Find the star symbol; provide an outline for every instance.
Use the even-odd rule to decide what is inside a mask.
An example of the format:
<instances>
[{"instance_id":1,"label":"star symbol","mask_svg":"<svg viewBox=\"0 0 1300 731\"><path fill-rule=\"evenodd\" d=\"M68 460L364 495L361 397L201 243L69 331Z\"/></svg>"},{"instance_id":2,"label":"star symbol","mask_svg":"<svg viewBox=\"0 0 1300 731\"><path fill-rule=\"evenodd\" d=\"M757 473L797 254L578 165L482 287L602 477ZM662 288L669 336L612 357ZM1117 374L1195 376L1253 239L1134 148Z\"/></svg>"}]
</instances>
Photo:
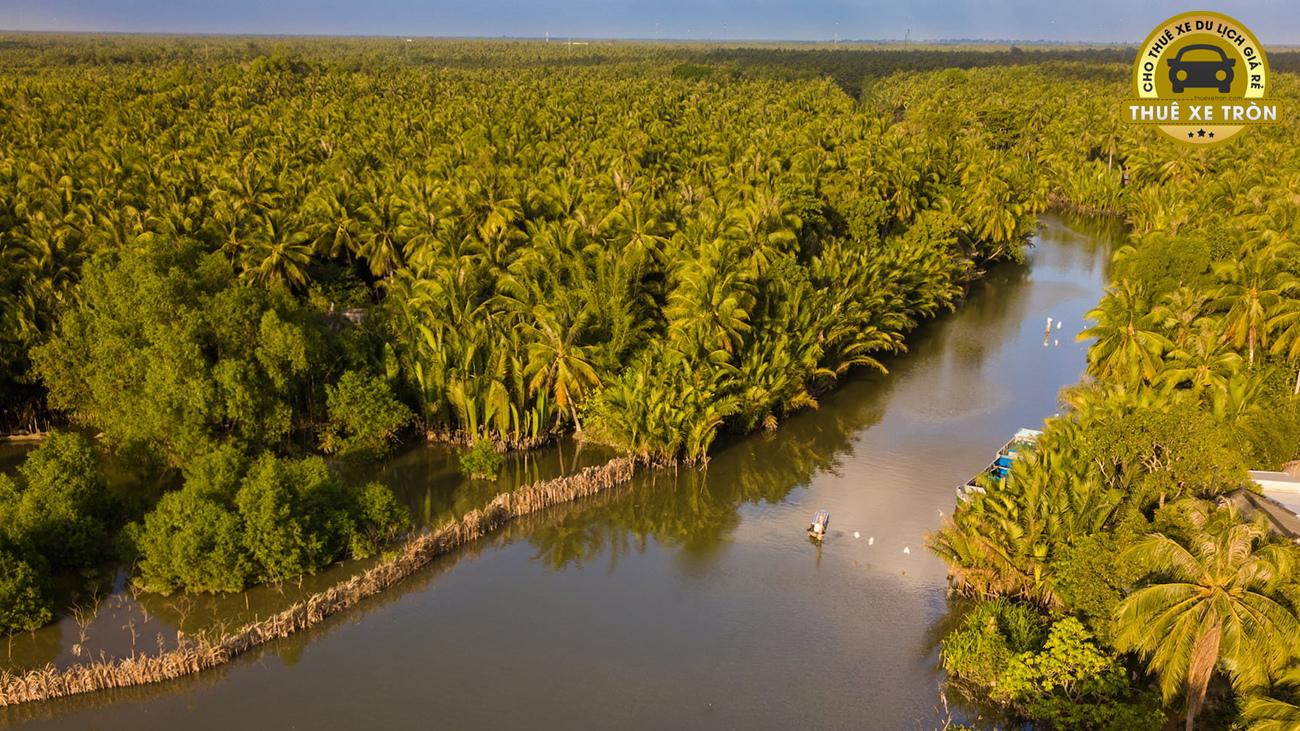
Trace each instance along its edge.
<instances>
[{"instance_id":1,"label":"star symbol","mask_svg":"<svg viewBox=\"0 0 1300 731\"><path fill-rule=\"evenodd\" d=\"M1191 132L1189 132L1187 136L1190 138L1194 137L1193 136L1193 133Z\"/></svg>"},{"instance_id":2,"label":"star symbol","mask_svg":"<svg viewBox=\"0 0 1300 731\"><path fill-rule=\"evenodd\" d=\"M1206 133L1203 129L1197 130L1199 138L1200 137L1204 137Z\"/></svg>"},{"instance_id":3,"label":"star symbol","mask_svg":"<svg viewBox=\"0 0 1300 731\"><path fill-rule=\"evenodd\" d=\"M1215 136L1213 132L1211 132L1210 134L1209 132L1209 137L1212 138Z\"/></svg>"}]
</instances>

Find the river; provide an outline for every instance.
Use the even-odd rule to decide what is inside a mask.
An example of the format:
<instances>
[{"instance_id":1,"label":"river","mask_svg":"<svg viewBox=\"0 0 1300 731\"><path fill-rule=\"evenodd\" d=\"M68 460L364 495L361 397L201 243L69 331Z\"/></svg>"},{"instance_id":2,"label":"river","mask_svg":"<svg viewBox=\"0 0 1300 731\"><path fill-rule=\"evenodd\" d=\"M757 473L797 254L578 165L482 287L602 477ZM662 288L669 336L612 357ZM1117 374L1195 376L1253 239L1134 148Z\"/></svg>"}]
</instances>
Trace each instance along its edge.
<instances>
[{"instance_id":1,"label":"river","mask_svg":"<svg viewBox=\"0 0 1300 731\"><path fill-rule=\"evenodd\" d=\"M924 538L954 506L954 487L984 467L1017 427L1035 427L1058 410L1058 390L1081 377L1086 347L1075 339L1108 280L1109 256L1120 231L1109 222L1045 213L1025 265L1001 265L980 282L958 311L923 326L908 339L909 353L886 360L890 374L858 376L773 431L720 442L706 471L649 472L607 495L541 514L439 560L397 588L302 634L250 654L218 670L176 682L0 710L0 724L35 729L350 729L355 728L936 729L947 717L940 694L936 641L948 611L945 566L924 549ZM447 458L422 456L410 450L383 471L421 519L431 520L475 502L427 488ZM830 510L830 533L820 548L804 532L817 509ZM46 645L65 660L78 630L66 620ZM569 446L552 470L599 461L600 453ZM1048 316L1064 324L1043 344ZM177 621L156 602L153 622ZM105 629L122 618L103 609Z\"/></svg>"}]
</instances>

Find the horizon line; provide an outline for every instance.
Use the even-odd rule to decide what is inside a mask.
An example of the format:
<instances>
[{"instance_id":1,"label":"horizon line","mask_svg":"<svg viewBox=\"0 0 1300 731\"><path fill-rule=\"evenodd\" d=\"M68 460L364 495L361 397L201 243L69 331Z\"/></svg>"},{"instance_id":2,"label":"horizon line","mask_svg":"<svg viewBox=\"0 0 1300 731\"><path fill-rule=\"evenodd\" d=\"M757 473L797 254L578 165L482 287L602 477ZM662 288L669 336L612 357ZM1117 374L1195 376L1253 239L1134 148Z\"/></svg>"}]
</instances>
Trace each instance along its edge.
<instances>
[{"instance_id":1,"label":"horizon line","mask_svg":"<svg viewBox=\"0 0 1300 731\"><path fill-rule=\"evenodd\" d=\"M441 40L530 41L564 43L568 41L590 41L650 43L695 43L706 42L732 44L743 43L781 43L851 45L882 44L918 45L949 44L984 45L1074 45L1119 47L1140 45L1140 41L1115 41L963 38L909 39L884 38L876 39L834 39L726 38L658 38L623 36L528 36L438 35L310 33L277 32L245 33L194 31L152 31L13 29L0 28L0 34L133 36L159 38L178 37L249 38L394 39L401 40Z\"/></svg>"}]
</instances>

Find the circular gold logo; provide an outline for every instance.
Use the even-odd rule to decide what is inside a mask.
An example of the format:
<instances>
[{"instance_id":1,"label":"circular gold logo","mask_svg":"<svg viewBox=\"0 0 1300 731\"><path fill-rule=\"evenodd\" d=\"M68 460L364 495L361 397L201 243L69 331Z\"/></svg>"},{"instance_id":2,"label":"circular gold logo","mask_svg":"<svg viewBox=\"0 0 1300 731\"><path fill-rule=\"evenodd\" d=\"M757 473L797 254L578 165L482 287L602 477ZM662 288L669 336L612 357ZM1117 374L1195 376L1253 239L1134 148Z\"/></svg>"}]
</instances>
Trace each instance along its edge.
<instances>
[{"instance_id":1,"label":"circular gold logo","mask_svg":"<svg viewBox=\"0 0 1300 731\"><path fill-rule=\"evenodd\" d=\"M1128 123L1156 125L1163 133L1180 142L1197 146L1218 144L1230 140L1248 126L1279 123L1281 106L1266 98L1270 70L1260 42L1242 24L1224 14L1209 12L1188 12L1169 19L1157 27L1142 44L1134 68L1134 98L1127 101L1122 115Z\"/></svg>"}]
</instances>

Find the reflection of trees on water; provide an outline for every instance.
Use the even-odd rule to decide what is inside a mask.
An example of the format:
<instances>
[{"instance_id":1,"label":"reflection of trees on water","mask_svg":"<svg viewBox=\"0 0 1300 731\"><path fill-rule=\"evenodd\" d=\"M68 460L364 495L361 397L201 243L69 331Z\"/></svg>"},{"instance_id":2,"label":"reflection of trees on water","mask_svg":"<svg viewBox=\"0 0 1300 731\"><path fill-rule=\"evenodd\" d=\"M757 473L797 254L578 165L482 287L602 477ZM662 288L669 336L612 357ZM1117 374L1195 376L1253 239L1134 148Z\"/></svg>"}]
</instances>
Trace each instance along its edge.
<instances>
[{"instance_id":1,"label":"reflection of trees on water","mask_svg":"<svg viewBox=\"0 0 1300 731\"><path fill-rule=\"evenodd\" d=\"M576 513L538 528L528 538L537 550L534 560L554 570L606 561L612 571L622 557L644 552L649 540L693 558L716 557L740 522L739 507L747 503L775 503L785 500L794 489L807 484L817 472L836 471L840 457L850 451L852 436L882 419L890 386L879 382L862 382L848 386L856 393L834 394L845 398L825 398L820 412L798 414L775 433L762 433L729 441L719 448L705 469L655 470L638 477L629 490L591 500Z\"/></svg>"},{"instance_id":2,"label":"reflection of trees on water","mask_svg":"<svg viewBox=\"0 0 1300 731\"><path fill-rule=\"evenodd\" d=\"M62 653L64 649L62 623L57 622L36 632L24 632L6 636L0 636L0 648L4 653L5 662L0 664L1 669L22 669L47 665L54 662Z\"/></svg>"},{"instance_id":3,"label":"reflection of trees on water","mask_svg":"<svg viewBox=\"0 0 1300 731\"><path fill-rule=\"evenodd\" d=\"M1117 216L1095 216L1071 211L1061 210L1044 214L1039 221L1046 227L1040 234L1043 239L1062 242L1067 245L1055 247L1055 255L1062 258L1067 268L1094 276L1102 282L1110 282L1111 257L1113 252L1125 242L1128 230L1122 218Z\"/></svg>"},{"instance_id":4,"label":"reflection of trees on water","mask_svg":"<svg viewBox=\"0 0 1300 731\"><path fill-rule=\"evenodd\" d=\"M500 493L512 491L533 483L578 471L587 466L602 464L614 456L612 451L596 445L578 445L568 438L541 449L507 453L500 474L496 480L470 480L459 472L459 449L451 445L436 443L419 443L403 449L382 465L344 469L343 478L348 484L360 484L376 480L391 488L400 502L408 507L413 521L419 527L435 527L475 509L481 509Z\"/></svg>"},{"instance_id":5,"label":"reflection of trees on water","mask_svg":"<svg viewBox=\"0 0 1300 731\"><path fill-rule=\"evenodd\" d=\"M1071 230L1083 236L1084 240L1091 243L1089 250L1110 249L1116 242L1120 241L1126 232L1126 227L1122 216L1105 216L1081 213L1069 210L1054 211L1051 215L1059 219Z\"/></svg>"},{"instance_id":6,"label":"reflection of trees on water","mask_svg":"<svg viewBox=\"0 0 1300 731\"><path fill-rule=\"evenodd\" d=\"M539 550L534 560L556 570L571 566L583 566L601 558L607 560L612 571L619 559L633 552L642 553L651 537L658 543L692 552L707 553L716 549L739 521L734 504L723 500L706 487L707 474L695 470L677 471L663 471L639 478L630 493L613 500L596 500L579 513L553 524L540 527L529 539Z\"/></svg>"}]
</instances>

